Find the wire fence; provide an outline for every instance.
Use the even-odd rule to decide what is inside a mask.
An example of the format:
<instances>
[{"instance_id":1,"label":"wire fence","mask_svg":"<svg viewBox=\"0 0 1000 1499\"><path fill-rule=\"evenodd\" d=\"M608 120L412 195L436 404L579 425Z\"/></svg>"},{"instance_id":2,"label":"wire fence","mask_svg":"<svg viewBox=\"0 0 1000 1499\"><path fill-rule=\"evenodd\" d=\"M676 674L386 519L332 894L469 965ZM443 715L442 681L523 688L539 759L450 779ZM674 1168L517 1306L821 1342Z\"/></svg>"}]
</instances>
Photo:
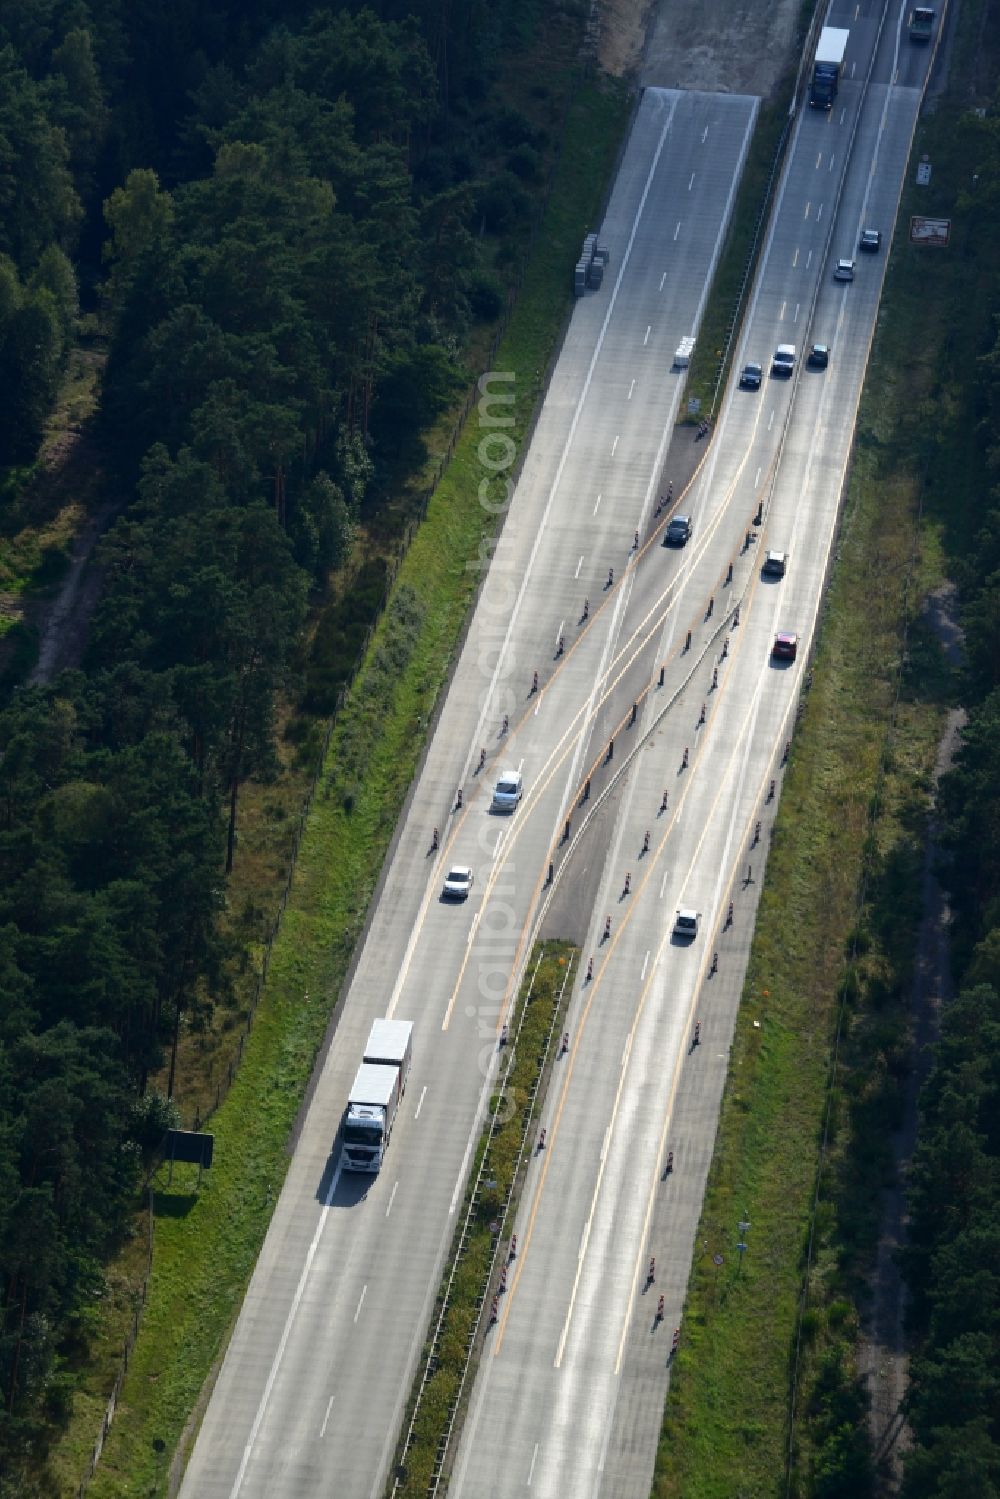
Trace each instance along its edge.
<instances>
[{"instance_id":1,"label":"wire fence","mask_svg":"<svg viewBox=\"0 0 1000 1499\"><path fill-rule=\"evenodd\" d=\"M298 854L334 732L351 691L359 677L381 619L390 601L399 569L451 461L467 421L479 397L479 379L473 380L453 421L447 443L434 464L427 483L401 533L387 565L385 586L348 679L338 688L334 710L327 723L323 739L297 821L289 849L288 867L278 904L260 948L259 967L250 985L245 1019L235 1050L216 1084L214 1100L204 1113L197 1107L191 1128L199 1131L221 1105L233 1085L252 1029L257 1009L265 991L273 948L278 937L294 880ZM142 1282L136 1293L136 1307L94 1449L78 1491L78 1499L83 1498L95 1472L112 1422L138 1333L147 1296L152 1266L153 1221L152 1190L148 1189L148 1255ZM570 101L567 97L559 127L560 145L553 159L519 267L507 291L506 304L486 352L485 369L490 370L509 327L550 199L561 154Z\"/></svg>"},{"instance_id":2,"label":"wire fence","mask_svg":"<svg viewBox=\"0 0 1000 1499\"><path fill-rule=\"evenodd\" d=\"M147 1235L145 1268L141 1284L136 1293L131 1322L125 1339L118 1371L106 1405L99 1432L77 1491L78 1499L82 1499L97 1468L106 1438L110 1429L138 1335L149 1287L153 1256L153 1218L152 1189L147 1189L146 1227Z\"/></svg>"}]
</instances>

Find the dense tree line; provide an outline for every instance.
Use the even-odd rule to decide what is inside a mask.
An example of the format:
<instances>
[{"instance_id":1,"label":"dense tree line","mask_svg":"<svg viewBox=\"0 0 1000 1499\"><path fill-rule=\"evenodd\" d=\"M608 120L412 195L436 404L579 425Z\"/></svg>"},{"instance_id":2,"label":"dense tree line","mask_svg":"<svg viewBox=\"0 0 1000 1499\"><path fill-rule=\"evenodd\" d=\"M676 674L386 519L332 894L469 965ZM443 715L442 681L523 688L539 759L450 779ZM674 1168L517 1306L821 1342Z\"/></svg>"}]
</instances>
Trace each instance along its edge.
<instances>
[{"instance_id":1,"label":"dense tree line","mask_svg":"<svg viewBox=\"0 0 1000 1499\"><path fill-rule=\"evenodd\" d=\"M240 787L276 770L276 698L295 692L306 609L348 554L358 524L379 518L395 474L421 455L420 434L464 380L458 353L475 319L495 317L503 298L489 256L527 214L545 135L491 98L500 52L530 41L542 0L385 0L369 5L281 0L28 0L0 11L0 467L32 461L74 331L81 296L102 318L111 340L99 431L122 511L102 547L103 587L83 667L46 688L15 690L0 712L0 1493L30 1493L20 1460L64 1407L68 1376L60 1373L131 1203L143 1154L166 1117L143 1095L152 1072L173 1064L180 1025L226 997L230 959L217 920L237 847ZM331 706L313 678L309 706Z\"/></svg>"},{"instance_id":2,"label":"dense tree line","mask_svg":"<svg viewBox=\"0 0 1000 1499\"><path fill-rule=\"evenodd\" d=\"M910 1190L911 1231L906 1263L918 1347L912 1363L909 1414L916 1441L904 1481L907 1499L957 1495L1000 1496L1000 485L996 471L1000 425L1000 339L996 335L1000 277L994 230L1000 211L1000 134L995 121L969 117L960 124L968 159L974 161L981 186L974 198L962 201L963 229L977 249L977 287L992 317L982 320L994 343L963 376L964 428L976 432L968 453L967 494L976 514L970 549L957 566L965 640L964 699L968 714L954 768L940 784L946 878L953 908L953 958L961 993L944 1009L934 1068L921 1096L919 1137ZM940 480L948 492L942 454Z\"/></svg>"}]
</instances>

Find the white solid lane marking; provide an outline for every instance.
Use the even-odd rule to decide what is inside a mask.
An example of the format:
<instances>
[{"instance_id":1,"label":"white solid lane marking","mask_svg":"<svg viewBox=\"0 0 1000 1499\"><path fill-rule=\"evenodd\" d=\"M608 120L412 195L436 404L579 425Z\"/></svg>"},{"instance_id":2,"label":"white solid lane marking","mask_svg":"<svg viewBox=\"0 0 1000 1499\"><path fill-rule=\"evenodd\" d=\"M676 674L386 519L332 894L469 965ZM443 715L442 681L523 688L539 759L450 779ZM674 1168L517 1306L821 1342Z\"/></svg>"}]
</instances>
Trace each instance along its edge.
<instances>
[{"instance_id":1,"label":"white solid lane marking","mask_svg":"<svg viewBox=\"0 0 1000 1499\"><path fill-rule=\"evenodd\" d=\"M529 1469L526 1486L530 1487L532 1483L532 1479L539 1448L539 1444L535 1442L531 1462Z\"/></svg>"},{"instance_id":2,"label":"white solid lane marking","mask_svg":"<svg viewBox=\"0 0 1000 1499\"><path fill-rule=\"evenodd\" d=\"M602 493L599 493L594 507L593 514L596 515L599 506L601 502L602 497Z\"/></svg>"},{"instance_id":3,"label":"white solid lane marking","mask_svg":"<svg viewBox=\"0 0 1000 1499\"><path fill-rule=\"evenodd\" d=\"M543 512L538 522L530 553L491 676L489 690L484 694L480 726L491 709L498 682L504 673L509 649L515 626L520 619L521 605L529 586L534 584L533 571L537 555L583 412L639 230L640 223L673 121L674 109L671 105L653 155L605 314L586 372L559 459ZM418 921L414 924L386 1011L386 1018L393 1017L405 983L425 914L432 898L432 883L428 882ZM481 730L478 725L472 742L481 742Z\"/></svg>"},{"instance_id":4,"label":"white solid lane marking","mask_svg":"<svg viewBox=\"0 0 1000 1499\"><path fill-rule=\"evenodd\" d=\"M600 1158L600 1164L583 1233L583 1237L575 1276L569 1299L566 1315L554 1360L554 1368L560 1368L573 1316L583 1270L583 1266L602 1188L608 1153L624 1091L630 1054L635 1034L636 1020L627 1039L617 1088L608 1124L606 1128Z\"/></svg>"},{"instance_id":5,"label":"white solid lane marking","mask_svg":"<svg viewBox=\"0 0 1000 1499\"><path fill-rule=\"evenodd\" d=\"M611 456L613 457L616 451L620 438L620 434L616 434L613 445L612 444Z\"/></svg>"},{"instance_id":6,"label":"white solid lane marking","mask_svg":"<svg viewBox=\"0 0 1000 1499\"><path fill-rule=\"evenodd\" d=\"M230 1494L228 1499L237 1499L283 1357L294 1319L303 1295L312 1264L327 1217L325 1210L320 1216L312 1238L272 1364ZM323 1205L324 1209L328 1209L338 1186L342 1168L342 1156L333 1174Z\"/></svg>"},{"instance_id":7,"label":"white solid lane marking","mask_svg":"<svg viewBox=\"0 0 1000 1499\"><path fill-rule=\"evenodd\" d=\"M363 1303L367 1290L367 1282L362 1289L357 1308L353 1319L356 1326Z\"/></svg>"},{"instance_id":8,"label":"white solid lane marking","mask_svg":"<svg viewBox=\"0 0 1000 1499\"><path fill-rule=\"evenodd\" d=\"M320 1433L320 1439L322 1440L325 1434L335 1396L331 1395L329 1398L324 1419L322 1425Z\"/></svg>"},{"instance_id":9,"label":"white solid lane marking","mask_svg":"<svg viewBox=\"0 0 1000 1499\"><path fill-rule=\"evenodd\" d=\"M662 291L665 281L667 272L664 271L661 277L661 280L658 289Z\"/></svg>"},{"instance_id":10,"label":"white solid lane marking","mask_svg":"<svg viewBox=\"0 0 1000 1499\"><path fill-rule=\"evenodd\" d=\"M605 1431L598 1468L599 1473L604 1473L607 1454L612 1432L613 1423L610 1419L606 1421ZM612 1406L612 1411L617 1401L617 1391Z\"/></svg>"},{"instance_id":11,"label":"white solid lane marking","mask_svg":"<svg viewBox=\"0 0 1000 1499\"><path fill-rule=\"evenodd\" d=\"M628 399L631 400L634 391L635 385L635 378L631 382L628 395Z\"/></svg>"},{"instance_id":12,"label":"white solid lane marking","mask_svg":"<svg viewBox=\"0 0 1000 1499\"><path fill-rule=\"evenodd\" d=\"M427 1090L426 1084L422 1089L414 1117L416 1121L419 1117Z\"/></svg>"},{"instance_id":13,"label":"white solid lane marking","mask_svg":"<svg viewBox=\"0 0 1000 1499\"><path fill-rule=\"evenodd\" d=\"M648 342L651 331L651 325L648 325L646 331L644 339L644 347Z\"/></svg>"},{"instance_id":14,"label":"white solid lane marking","mask_svg":"<svg viewBox=\"0 0 1000 1499\"><path fill-rule=\"evenodd\" d=\"M582 553L579 559L574 577L578 579L581 571L582 563L584 559L584 555Z\"/></svg>"},{"instance_id":15,"label":"white solid lane marking","mask_svg":"<svg viewBox=\"0 0 1000 1499\"><path fill-rule=\"evenodd\" d=\"M390 1214L398 1187L399 1183L398 1180L394 1183L390 1197L389 1202L387 1206L385 1215L387 1218Z\"/></svg>"},{"instance_id":16,"label":"white solid lane marking","mask_svg":"<svg viewBox=\"0 0 1000 1499\"><path fill-rule=\"evenodd\" d=\"M641 981L645 980L647 970L651 951L647 950L645 955L641 972Z\"/></svg>"}]
</instances>

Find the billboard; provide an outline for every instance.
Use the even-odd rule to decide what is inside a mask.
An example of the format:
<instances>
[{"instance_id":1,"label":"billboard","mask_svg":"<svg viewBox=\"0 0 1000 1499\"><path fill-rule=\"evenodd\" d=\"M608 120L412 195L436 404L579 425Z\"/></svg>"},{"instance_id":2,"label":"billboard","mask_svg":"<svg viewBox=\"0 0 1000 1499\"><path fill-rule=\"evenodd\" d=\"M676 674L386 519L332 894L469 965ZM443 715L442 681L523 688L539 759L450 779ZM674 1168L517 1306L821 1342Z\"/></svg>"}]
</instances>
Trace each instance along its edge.
<instances>
[{"instance_id":1,"label":"billboard","mask_svg":"<svg viewBox=\"0 0 1000 1499\"><path fill-rule=\"evenodd\" d=\"M919 215L913 215L910 221L910 242L916 245L934 247L947 247L950 239L951 219L935 218Z\"/></svg>"}]
</instances>

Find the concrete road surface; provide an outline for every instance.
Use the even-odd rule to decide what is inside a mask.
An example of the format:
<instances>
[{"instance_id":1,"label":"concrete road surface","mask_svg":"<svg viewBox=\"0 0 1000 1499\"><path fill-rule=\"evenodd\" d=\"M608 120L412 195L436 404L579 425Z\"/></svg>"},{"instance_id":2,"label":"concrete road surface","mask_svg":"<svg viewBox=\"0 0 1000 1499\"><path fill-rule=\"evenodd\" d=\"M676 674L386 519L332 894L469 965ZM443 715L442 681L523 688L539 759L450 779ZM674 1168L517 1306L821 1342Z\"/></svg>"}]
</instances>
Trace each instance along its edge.
<instances>
[{"instance_id":1,"label":"concrete road surface","mask_svg":"<svg viewBox=\"0 0 1000 1499\"><path fill-rule=\"evenodd\" d=\"M294 1158L184 1478L184 1499L288 1499L336 1492L340 1499L361 1499L382 1491L495 1066L497 1035L523 962L548 860L585 771L594 722L615 711L615 679L630 670L618 653L636 615L636 583L649 568L671 614L652 625L658 637L671 632L690 557L633 548L634 534L649 537L683 381L670 367L679 340L697 329L755 115L756 100L650 90L643 99L602 230L612 255L603 287L578 303L500 540L382 887L332 1047L324 1060ZM381 1014L415 1021L414 1060L408 1090L382 1172L375 1178L342 1175L337 1140L340 1118L372 1019ZM481 407L483 478L503 480L505 371L497 371ZM490 787L507 766L523 770L526 796L512 817L490 812ZM473 866L477 884L465 904L445 904L438 893L450 860ZM611 1076L603 1058L591 1063L600 1078Z\"/></svg>"},{"instance_id":2,"label":"concrete road surface","mask_svg":"<svg viewBox=\"0 0 1000 1499\"><path fill-rule=\"evenodd\" d=\"M534 1158L516 1228L518 1252L474 1388L448 1493L458 1496L637 1496L649 1491L675 1332L679 1326L769 833L780 788L783 745L791 733L835 534L842 487L922 77L894 11L878 46L872 85L863 87L877 43L877 15L851 9L848 77L831 115L806 111L798 121L735 368L752 358L767 367L777 343L795 343L800 367L794 380L766 379L760 392L727 391L714 441L682 505L695 522L680 565L652 546L638 568L619 638L637 642L637 657L596 717L589 759L594 765L631 699L642 704L636 727L618 731L621 753L635 752L627 773L568 857L544 925L554 933L574 919L573 891L587 890L585 956L595 955L594 978L579 982L569 1014L570 1050L559 1062L543 1113L547 1147ZM671 936L679 905L701 911L701 931L692 943ZM779 663L770 652L776 631L798 634L798 658ZM766 579L760 565L766 548L790 554L785 578ZM880 256L858 255L858 232L871 224L884 232ZM825 371L801 367L814 340L832 347ZM858 260L853 284L834 283L832 268L841 255ZM608 786L615 764L600 771Z\"/></svg>"}]
</instances>

